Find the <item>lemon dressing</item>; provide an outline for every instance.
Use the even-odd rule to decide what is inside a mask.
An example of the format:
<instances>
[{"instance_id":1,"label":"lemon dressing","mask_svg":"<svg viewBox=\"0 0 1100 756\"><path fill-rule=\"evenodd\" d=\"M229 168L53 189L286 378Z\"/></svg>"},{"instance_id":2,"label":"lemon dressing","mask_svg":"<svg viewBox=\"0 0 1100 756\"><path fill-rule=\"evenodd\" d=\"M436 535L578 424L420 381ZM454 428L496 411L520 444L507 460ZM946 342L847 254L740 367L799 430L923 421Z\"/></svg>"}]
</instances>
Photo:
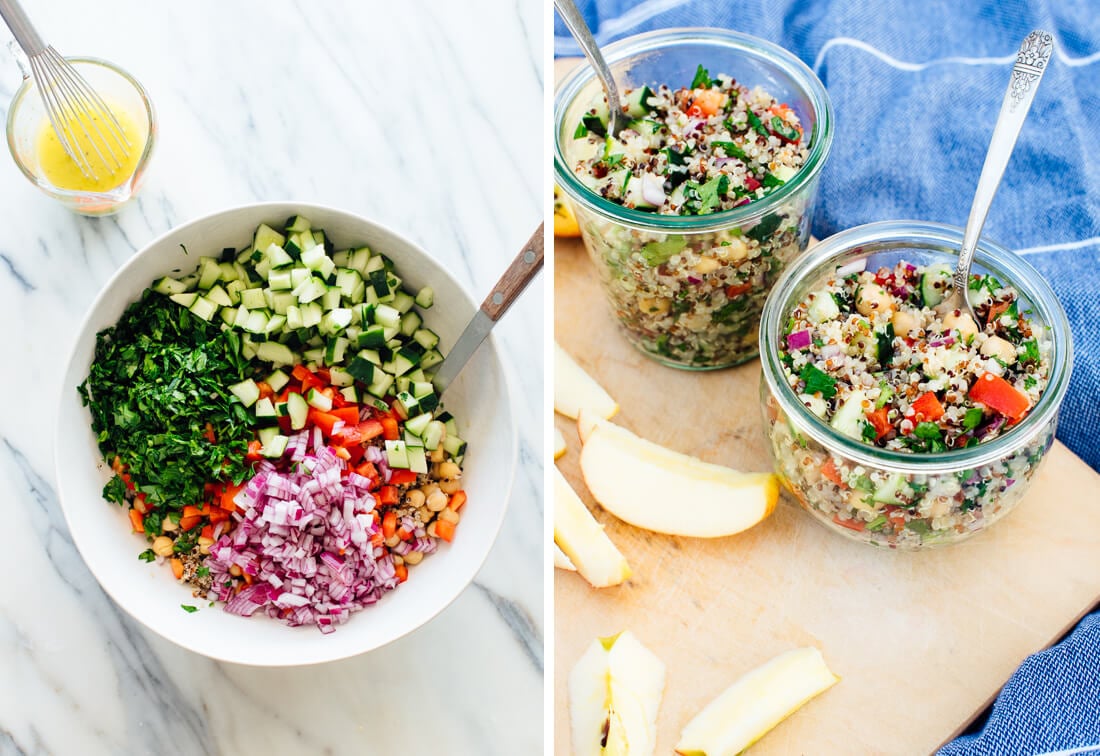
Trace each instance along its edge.
<instances>
[{"instance_id":1,"label":"lemon dressing","mask_svg":"<svg viewBox=\"0 0 1100 756\"><path fill-rule=\"evenodd\" d=\"M128 113L120 108L108 105L110 112L96 108L80 118L70 115L62 125L72 136L76 148L82 153L90 169L88 176L67 152L64 145L48 119L43 119L36 139L35 148L41 175L57 188L71 191L108 192L125 183L134 173L138 166L144 146L145 136ZM130 145L116 143L111 136L106 143L97 138L94 142L87 136L98 127L101 133L108 133L106 125L113 116Z\"/></svg>"}]
</instances>

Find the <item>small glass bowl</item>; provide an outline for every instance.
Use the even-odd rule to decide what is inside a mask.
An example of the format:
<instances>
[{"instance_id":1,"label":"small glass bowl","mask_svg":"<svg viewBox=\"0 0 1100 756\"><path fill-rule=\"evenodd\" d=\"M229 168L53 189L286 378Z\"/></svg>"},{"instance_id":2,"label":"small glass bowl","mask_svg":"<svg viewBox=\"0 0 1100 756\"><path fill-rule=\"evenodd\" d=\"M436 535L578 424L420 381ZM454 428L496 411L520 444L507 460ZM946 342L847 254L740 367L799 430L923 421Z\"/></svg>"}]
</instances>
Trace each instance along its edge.
<instances>
[{"instance_id":1,"label":"small glass bowl","mask_svg":"<svg viewBox=\"0 0 1100 756\"><path fill-rule=\"evenodd\" d=\"M779 356L781 332L794 306L840 267L865 259L867 270L889 267L903 260L919 265L945 263L954 267L962 239L961 228L915 221L890 221L859 226L824 240L785 271L765 304L761 324L761 398L765 431L776 470L786 490L818 521L835 532L872 545L909 550L958 542L989 526L1009 512L1024 495L1037 468L1054 441L1058 413L1069 383L1072 359L1072 341L1066 315L1049 284L1023 258L986 239L980 240L972 272L995 275L1002 283L1015 287L1020 297L1020 311L1031 310L1030 321L1047 326L1051 343L1049 381L1038 402L1018 425L1002 435L976 446L935 453L912 453L881 449L845 436L810 411L786 383ZM898 506L873 503L861 494L853 504L853 490L830 479L850 480L854 476L866 476L878 492L884 485L905 493L907 516L892 516ZM831 464L838 471L827 477L823 472Z\"/></svg>"},{"instance_id":2,"label":"small glass bowl","mask_svg":"<svg viewBox=\"0 0 1100 756\"><path fill-rule=\"evenodd\" d=\"M152 102L142 85L128 73L111 63L99 58L66 58L111 107L126 112L139 132L141 143L134 148L142 150L132 174L118 186L106 192L69 190L55 186L43 174L38 158L37 141L44 124L49 124L45 108L33 78L25 78L15 95L9 109L6 129L8 145L15 162L26 177L48 195L59 201L71 210L84 215L105 215L113 213L134 196L139 188L155 144L157 127Z\"/></svg>"},{"instance_id":3,"label":"small glass bowl","mask_svg":"<svg viewBox=\"0 0 1100 756\"><path fill-rule=\"evenodd\" d=\"M608 46L604 53L619 85L625 87L666 84L673 88L691 82L699 64L715 75L723 72L749 88L759 86L795 111L809 139L808 159L795 176L767 196L732 210L697 216L672 216L628 208L595 195L575 174L574 131L583 114L602 93L591 66L581 66L561 84L555 103L555 179L573 205L584 243L600 275L610 305L631 344L665 365L694 370L716 369L738 364L756 357L759 316L767 293L786 264L806 248L820 173L832 142L832 113L826 89L810 69L791 53L766 41L732 31L700 28L661 30L631 37ZM703 274L693 273L693 264L705 254L722 265ZM731 270L737 270L737 280L749 280L749 289L723 284ZM653 249L661 252L662 263L654 263Z\"/></svg>"}]
</instances>

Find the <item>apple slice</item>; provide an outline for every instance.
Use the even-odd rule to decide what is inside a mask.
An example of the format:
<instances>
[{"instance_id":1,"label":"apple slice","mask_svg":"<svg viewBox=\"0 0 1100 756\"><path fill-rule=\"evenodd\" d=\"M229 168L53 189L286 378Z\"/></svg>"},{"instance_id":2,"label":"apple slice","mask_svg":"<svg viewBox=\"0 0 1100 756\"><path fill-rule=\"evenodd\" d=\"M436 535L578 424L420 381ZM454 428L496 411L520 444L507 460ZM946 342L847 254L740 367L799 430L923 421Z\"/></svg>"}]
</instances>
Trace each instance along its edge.
<instances>
[{"instance_id":1,"label":"apple slice","mask_svg":"<svg viewBox=\"0 0 1100 756\"><path fill-rule=\"evenodd\" d=\"M561 549L556 543L553 547L554 563L554 568L570 571L576 571L576 567L565 553Z\"/></svg>"},{"instance_id":2,"label":"apple slice","mask_svg":"<svg viewBox=\"0 0 1100 756\"><path fill-rule=\"evenodd\" d=\"M618 411L619 406L611 397L584 369L579 366L565 350L555 343L554 378L554 405L556 411L570 418L576 419L580 410L584 408L591 410L601 417L610 418Z\"/></svg>"},{"instance_id":3,"label":"apple slice","mask_svg":"<svg viewBox=\"0 0 1100 756\"><path fill-rule=\"evenodd\" d=\"M709 704L685 726L675 752L683 756L734 756L750 746L809 700L835 684L840 679L830 671L818 649L807 646L787 652L756 668L743 676Z\"/></svg>"},{"instance_id":4,"label":"apple slice","mask_svg":"<svg viewBox=\"0 0 1100 756\"><path fill-rule=\"evenodd\" d=\"M562 433L555 426L554 431L554 460L558 459L566 453L567 449L566 441Z\"/></svg>"},{"instance_id":5,"label":"apple slice","mask_svg":"<svg viewBox=\"0 0 1100 756\"><path fill-rule=\"evenodd\" d=\"M583 444L579 463L585 481L594 498L612 514L635 526L662 533L705 538L728 536L745 530L766 518L775 508L779 490L776 476L769 473L746 473L701 461L642 439L621 427L602 419L594 419L586 410L577 421Z\"/></svg>"},{"instance_id":6,"label":"apple slice","mask_svg":"<svg viewBox=\"0 0 1100 756\"><path fill-rule=\"evenodd\" d=\"M554 538L556 543L584 578L594 587L601 588L620 584L631 576L631 570L627 562L556 467L554 471Z\"/></svg>"},{"instance_id":7,"label":"apple slice","mask_svg":"<svg viewBox=\"0 0 1100 756\"><path fill-rule=\"evenodd\" d=\"M569 679L570 708L574 754L578 756L649 756L654 753L656 742L656 720L665 684L666 668L663 662L643 645L627 630L618 635L594 640L571 671Z\"/></svg>"}]
</instances>

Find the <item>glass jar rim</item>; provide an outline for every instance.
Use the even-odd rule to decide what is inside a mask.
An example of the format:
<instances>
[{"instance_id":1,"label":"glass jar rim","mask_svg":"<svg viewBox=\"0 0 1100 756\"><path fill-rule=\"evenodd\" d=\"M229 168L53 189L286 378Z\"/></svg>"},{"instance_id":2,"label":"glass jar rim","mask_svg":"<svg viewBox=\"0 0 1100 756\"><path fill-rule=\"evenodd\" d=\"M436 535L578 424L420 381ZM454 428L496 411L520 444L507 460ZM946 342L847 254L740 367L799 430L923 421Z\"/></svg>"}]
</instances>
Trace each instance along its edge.
<instances>
[{"instance_id":1,"label":"glass jar rim","mask_svg":"<svg viewBox=\"0 0 1100 756\"><path fill-rule=\"evenodd\" d=\"M571 198L608 220L647 230L684 233L712 231L752 221L771 211L782 202L796 195L820 173L831 147L833 136L832 105L825 87L809 67L791 52L767 40L731 30L705 27L685 27L651 31L625 38L601 49L610 65L643 52L693 43L708 43L734 50L780 69L798 85L813 105L816 118L810 137L810 152L805 163L791 179L762 198L745 205L716 213L690 216L664 215L628 208L598 196L580 181L568 167L560 139L562 124L566 111L583 89L596 78L591 65L581 64L562 81L554 101L554 166L557 183Z\"/></svg>"},{"instance_id":2,"label":"glass jar rim","mask_svg":"<svg viewBox=\"0 0 1100 756\"><path fill-rule=\"evenodd\" d=\"M1055 417L1067 390L1072 369L1072 339L1067 318L1057 296L1041 274L1019 255L985 237L980 238L974 261L1019 290L1036 308L1051 332L1052 350L1050 375L1046 389L1028 415L1011 431L976 446L933 453L902 452L874 447L839 433L800 402L784 378L778 354L780 327L798 285L811 276L828 273L828 266L846 253L858 250L864 258L876 252L901 247L944 252L960 248L964 229L939 223L900 220L869 223L837 233L812 247L784 271L764 304L760 328L762 374L771 393L789 419L804 433L829 450L834 450L859 463L907 474L945 474L993 463L1034 440Z\"/></svg>"},{"instance_id":3,"label":"glass jar rim","mask_svg":"<svg viewBox=\"0 0 1100 756\"><path fill-rule=\"evenodd\" d=\"M137 162L135 172L139 172L150 156L153 148L156 114L151 98L142 84L130 73L116 64L101 58L86 56L66 56L65 60L71 64L88 64L101 67L118 75L127 81L133 87L143 103L147 120L147 135L142 152ZM15 122L23 99L38 87L33 77L28 76L24 78L11 100L6 121L6 132L9 149L14 161L22 173L34 184L41 185L40 177L34 174L20 158L14 142ZM119 194L126 194L127 181L118 187L106 192L73 191L49 184L49 192L60 197L115 199Z\"/></svg>"}]
</instances>

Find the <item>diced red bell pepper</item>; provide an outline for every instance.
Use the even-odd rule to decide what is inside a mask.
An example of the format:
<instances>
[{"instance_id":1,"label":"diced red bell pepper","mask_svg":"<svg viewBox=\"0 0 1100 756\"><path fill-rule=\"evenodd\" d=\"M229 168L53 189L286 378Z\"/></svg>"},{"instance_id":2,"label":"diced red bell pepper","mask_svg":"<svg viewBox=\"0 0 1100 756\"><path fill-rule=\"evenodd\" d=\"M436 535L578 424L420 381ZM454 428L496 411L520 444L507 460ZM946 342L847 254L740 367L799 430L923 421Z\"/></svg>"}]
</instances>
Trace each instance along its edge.
<instances>
[{"instance_id":1,"label":"diced red bell pepper","mask_svg":"<svg viewBox=\"0 0 1100 756\"><path fill-rule=\"evenodd\" d=\"M831 457L826 459L825 463L822 466L822 474L826 479L843 488L846 487L841 477L833 459Z\"/></svg>"},{"instance_id":2,"label":"diced red bell pepper","mask_svg":"<svg viewBox=\"0 0 1100 756\"><path fill-rule=\"evenodd\" d=\"M448 542L452 542L455 534L455 523L442 519L437 519L435 522L436 536Z\"/></svg>"},{"instance_id":3,"label":"diced red bell pepper","mask_svg":"<svg viewBox=\"0 0 1100 756\"><path fill-rule=\"evenodd\" d=\"M394 505L398 503L398 495L397 488L392 485L383 485L379 492L379 500L382 505Z\"/></svg>"},{"instance_id":4,"label":"diced red bell pepper","mask_svg":"<svg viewBox=\"0 0 1100 756\"><path fill-rule=\"evenodd\" d=\"M378 419L383 429L383 435L386 440L398 440L400 436L399 426L397 420L391 416L386 415Z\"/></svg>"},{"instance_id":5,"label":"diced red bell pepper","mask_svg":"<svg viewBox=\"0 0 1100 756\"><path fill-rule=\"evenodd\" d=\"M744 294L750 291L753 287L751 283L744 283L731 285L726 287L726 294L728 298L733 298Z\"/></svg>"},{"instance_id":6,"label":"diced red bell pepper","mask_svg":"<svg viewBox=\"0 0 1100 756\"><path fill-rule=\"evenodd\" d=\"M395 486L411 484L415 482L417 478L417 474L411 470L399 469L391 470L390 484Z\"/></svg>"},{"instance_id":7,"label":"diced red bell pepper","mask_svg":"<svg viewBox=\"0 0 1100 756\"><path fill-rule=\"evenodd\" d=\"M132 526L133 532L139 533L144 531L143 520L143 514L136 509L131 508L128 513L130 521Z\"/></svg>"},{"instance_id":8,"label":"diced red bell pepper","mask_svg":"<svg viewBox=\"0 0 1100 756\"><path fill-rule=\"evenodd\" d=\"M395 510L389 510L384 516L382 522L382 533L387 540L395 535L397 528L397 516Z\"/></svg>"},{"instance_id":9,"label":"diced red bell pepper","mask_svg":"<svg viewBox=\"0 0 1100 756\"><path fill-rule=\"evenodd\" d=\"M351 426L359 424L359 411L357 406L353 405L351 406L330 410L329 414L331 414L342 420L347 425Z\"/></svg>"},{"instance_id":10,"label":"diced red bell pepper","mask_svg":"<svg viewBox=\"0 0 1100 756\"><path fill-rule=\"evenodd\" d=\"M225 522L229 520L231 513L228 511L220 507L212 508L212 509L209 515L209 520L212 525L215 525L221 522Z\"/></svg>"},{"instance_id":11,"label":"diced red bell pepper","mask_svg":"<svg viewBox=\"0 0 1100 756\"><path fill-rule=\"evenodd\" d=\"M943 406L939 400L933 392L927 392L916 399L911 406L912 418L915 423L924 422L935 422L943 416L944 412Z\"/></svg>"},{"instance_id":12,"label":"diced red bell pepper","mask_svg":"<svg viewBox=\"0 0 1100 756\"><path fill-rule=\"evenodd\" d=\"M245 456L247 461L259 461L262 457L261 451L262 447L260 440L253 440L248 443L247 451ZM287 418L288 427L289 425L289 418Z\"/></svg>"},{"instance_id":13,"label":"diced red bell pepper","mask_svg":"<svg viewBox=\"0 0 1100 756\"><path fill-rule=\"evenodd\" d=\"M307 417L309 423L321 429L323 434L327 437L332 435L334 426L340 420L336 415L313 408L309 409Z\"/></svg>"},{"instance_id":14,"label":"diced red bell pepper","mask_svg":"<svg viewBox=\"0 0 1100 756\"><path fill-rule=\"evenodd\" d=\"M744 179L745 186L750 192L758 189L761 185L760 181L750 174L747 174Z\"/></svg>"},{"instance_id":15,"label":"diced red bell pepper","mask_svg":"<svg viewBox=\"0 0 1100 756\"><path fill-rule=\"evenodd\" d=\"M889 433L892 427L888 419L888 410L885 406L872 411L865 412L865 416L868 422L874 427L876 434L876 442Z\"/></svg>"},{"instance_id":16,"label":"diced red bell pepper","mask_svg":"<svg viewBox=\"0 0 1100 756\"><path fill-rule=\"evenodd\" d=\"M1030 408L1030 402L1027 396L1019 391L1011 384L1002 377L986 372L974 383L969 392L969 396L973 401L978 402L1014 421L1022 419L1027 413Z\"/></svg>"},{"instance_id":17,"label":"diced red bell pepper","mask_svg":"<svg viewBox=\"0 0 1100 756\"><path fill-rule=\"evenodd\" d=\"M850 519L842 518L839 514L835 514L833 519L835 523L843 527L857 532L861 532L865 530L866 524L863 520L857 519Z\"/></svg>"},{"instance_id":18,"label":"diced red bell pepper","mask_svg":"<svg viewBox=\"0 0 1100 756\"><path fill-rule=\"evenodd\" d=\"M458 512L465 504L467 500L467 494L462 489L453 493L449 501L448 506L452 511Z\"/></svg>"}]
</instances>

